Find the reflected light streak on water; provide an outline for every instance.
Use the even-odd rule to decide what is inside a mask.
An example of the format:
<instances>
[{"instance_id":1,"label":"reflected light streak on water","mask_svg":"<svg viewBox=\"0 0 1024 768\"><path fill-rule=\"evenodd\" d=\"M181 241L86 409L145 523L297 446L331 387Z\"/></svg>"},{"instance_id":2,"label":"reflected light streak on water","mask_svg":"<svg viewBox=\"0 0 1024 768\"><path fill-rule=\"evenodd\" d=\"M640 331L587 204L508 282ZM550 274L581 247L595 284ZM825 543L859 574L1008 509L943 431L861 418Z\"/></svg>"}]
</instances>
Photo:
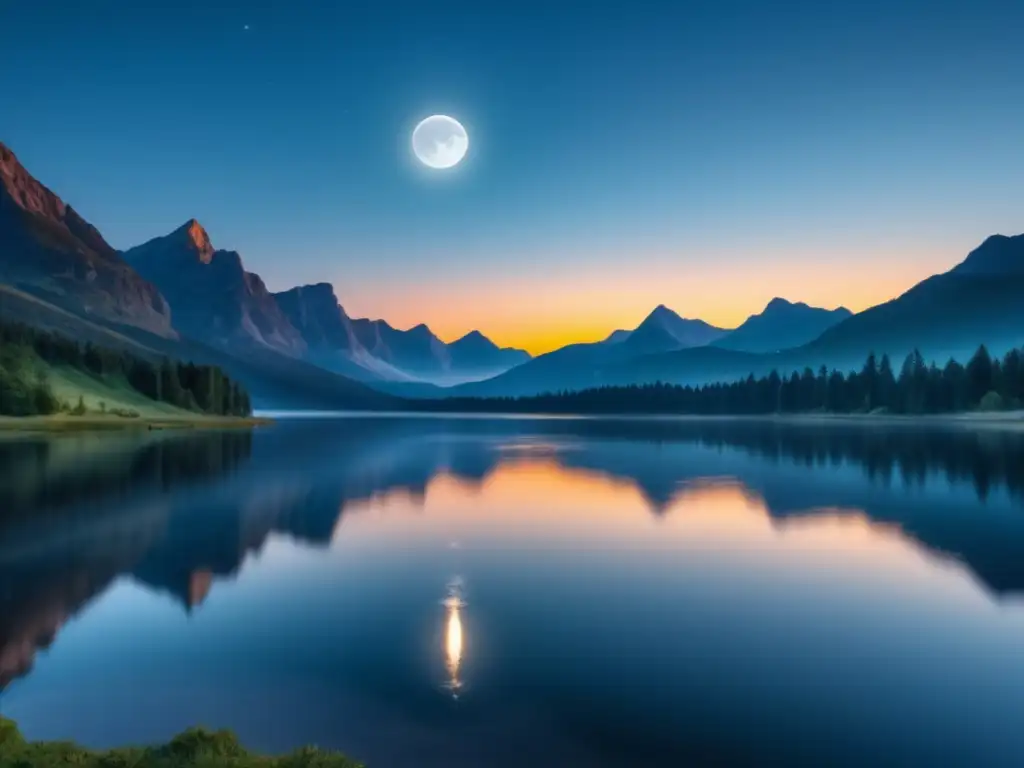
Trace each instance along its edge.
<instances>
[{"instance_id":1,"label":"reflected light streak on water","mask_svg":"<svg viewBox=\"0 0 1024 768\"><path fill-rule=\"evenodd\" d=\"M464 642L463 627L461 616L461 610L466 606L460 595L461 587L461 579L455 579L448 585L448 595L443 603L447 612L447 618L445 636L445 653L448 678L445 687L452 692L453 698L457 699L464 683L459 677L460 666L462 662Z\"/></svg>"}]
</instances>

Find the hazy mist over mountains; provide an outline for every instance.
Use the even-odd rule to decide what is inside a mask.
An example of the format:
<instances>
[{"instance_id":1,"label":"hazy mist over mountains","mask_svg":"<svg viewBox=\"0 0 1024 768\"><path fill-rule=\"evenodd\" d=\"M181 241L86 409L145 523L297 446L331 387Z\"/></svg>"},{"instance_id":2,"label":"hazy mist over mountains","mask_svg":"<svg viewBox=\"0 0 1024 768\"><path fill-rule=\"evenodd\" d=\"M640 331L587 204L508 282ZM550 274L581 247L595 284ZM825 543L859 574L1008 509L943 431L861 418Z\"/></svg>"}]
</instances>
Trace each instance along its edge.
<instances>
[{"instance_id":1,"label":"hazy mist over mountains","mask_svg":"<svg viewBox=\"0 0 1024 768\"><path fill-rule=\"evenodd\" d=\"M0 143L0 316L54 329L82 340L221 365L249 387L258 407L393 407L395 396L515 396L594 386L662 381L693 384L822 366L845 368L859 366L868 353L887 354L898 362L915 348L940 365L952 355L964 360L982 343L997 355L1024 342L1024 236L992 235L950 271L924 280L893 300L856 314L845 308L823 309L777 297L735 329L719 328L659 304L636 328L614 330L604 341L570 345L533 358L523 350L499 347L477 330L447 344L423 324L401 331L382 319L349 318L330 283L323 282L271 293L258 274L247 271L238 251L218 249L197 219L120 254L86 221L22 167L12 152Z\"/></svg>"}]
</instances>

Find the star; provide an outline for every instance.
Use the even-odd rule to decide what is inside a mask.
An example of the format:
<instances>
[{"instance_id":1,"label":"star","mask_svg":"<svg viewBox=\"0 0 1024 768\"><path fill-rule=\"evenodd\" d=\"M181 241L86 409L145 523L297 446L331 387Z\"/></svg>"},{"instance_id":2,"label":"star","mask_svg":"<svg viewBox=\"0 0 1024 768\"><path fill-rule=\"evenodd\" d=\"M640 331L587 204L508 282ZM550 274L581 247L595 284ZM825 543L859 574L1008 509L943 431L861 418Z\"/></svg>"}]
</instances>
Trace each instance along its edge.
<instances>
[{"instance_id":1,"label":"star","mask_svg":"<svg viewBox=\"0 0 1024 768\"><path fill-rule=\"evenodd\" d=\"M250 27L247 23L243 27L244 30L247 31L251 28Z\"/></svg>"}]
</instances>

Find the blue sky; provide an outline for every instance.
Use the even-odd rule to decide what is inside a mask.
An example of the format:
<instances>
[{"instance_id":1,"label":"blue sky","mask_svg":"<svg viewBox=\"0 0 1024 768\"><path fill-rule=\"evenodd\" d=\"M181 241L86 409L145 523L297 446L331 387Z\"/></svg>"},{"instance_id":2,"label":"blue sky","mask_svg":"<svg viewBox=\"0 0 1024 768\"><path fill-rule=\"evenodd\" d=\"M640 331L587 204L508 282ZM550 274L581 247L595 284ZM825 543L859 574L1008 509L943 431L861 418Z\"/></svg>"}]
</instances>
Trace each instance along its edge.
<instances>
[{"instance_id":1,"label":"blue sky","mask_svg":"<svg viewBox=\"0 0 1024 768\"><path fill-rule=\"evenodd\" d=\"M306 282L330 280L353 315L383 316L402 328L424 321L448 338L477 327L500 341L541 349L635 324L658 302L722 325L735 324L776 296L857 310L891 297L926 275L946 269L991 232L1024 232L1024 2L763 3L747 0L695 3L335 3L63 2L6 3L0 11L7 65L0 69L0 136L34 174L92 221L117 248L130 247L197 217L218 247L236 249L275 291ZM409 138L415 123L431 113L452 113L470 132L470 153L453 172L429 172L410 157Z\"/></svg>"}]
</instances>

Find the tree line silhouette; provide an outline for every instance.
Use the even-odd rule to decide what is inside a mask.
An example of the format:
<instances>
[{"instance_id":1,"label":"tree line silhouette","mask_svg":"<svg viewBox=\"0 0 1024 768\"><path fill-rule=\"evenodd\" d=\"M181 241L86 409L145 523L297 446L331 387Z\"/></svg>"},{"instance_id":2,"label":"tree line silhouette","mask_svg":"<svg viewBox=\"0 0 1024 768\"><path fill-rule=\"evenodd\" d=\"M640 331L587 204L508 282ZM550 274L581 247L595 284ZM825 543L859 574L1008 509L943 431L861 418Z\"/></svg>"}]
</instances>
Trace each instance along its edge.
<instances>
[{"instance_id":1,"label":"tree line silhouette","mask_svg":"<svg viewBox=\"0 0 1024 768\"><path fill-rule=\"evenodd\" d=\"M250 395L240 384L228 378L220 368L164 359L155 361L126 352L75 341L67 337L18 323L0 322L0 414L18 416L49 414L64 410L80 415L86 412L81 397L77 405L61 402L54 393L47 372L48 366L61 366L84 372L96 379L128 384L132 389L150 399L194 412L218 415L246 416L251 414ZM139 415L133 412L120 415Z\"/></svg>"},{"instance_id":2,"label":"tree line silhouette","mask_svg":"<svg viewBox=\"0 0 1024 768\"><path fill-rule=\"evenodd\" d=\"M1018 408L1024 404L1024 352L1014 348L1001 359L992 357L982 345L965 366L952 358L944 367L926 363L919 350L909 354L896 373L887 354L879 359L873 352L860 370L846 373L823 366L816 372L809 367L786 376L773 371L766 376L698 386L660 383L603 387L514 398L459 398L435 401L426 407L445 411L468 410L559 413L745 415L810 412L928 414Z\"/></svg>"}]
</instances>

